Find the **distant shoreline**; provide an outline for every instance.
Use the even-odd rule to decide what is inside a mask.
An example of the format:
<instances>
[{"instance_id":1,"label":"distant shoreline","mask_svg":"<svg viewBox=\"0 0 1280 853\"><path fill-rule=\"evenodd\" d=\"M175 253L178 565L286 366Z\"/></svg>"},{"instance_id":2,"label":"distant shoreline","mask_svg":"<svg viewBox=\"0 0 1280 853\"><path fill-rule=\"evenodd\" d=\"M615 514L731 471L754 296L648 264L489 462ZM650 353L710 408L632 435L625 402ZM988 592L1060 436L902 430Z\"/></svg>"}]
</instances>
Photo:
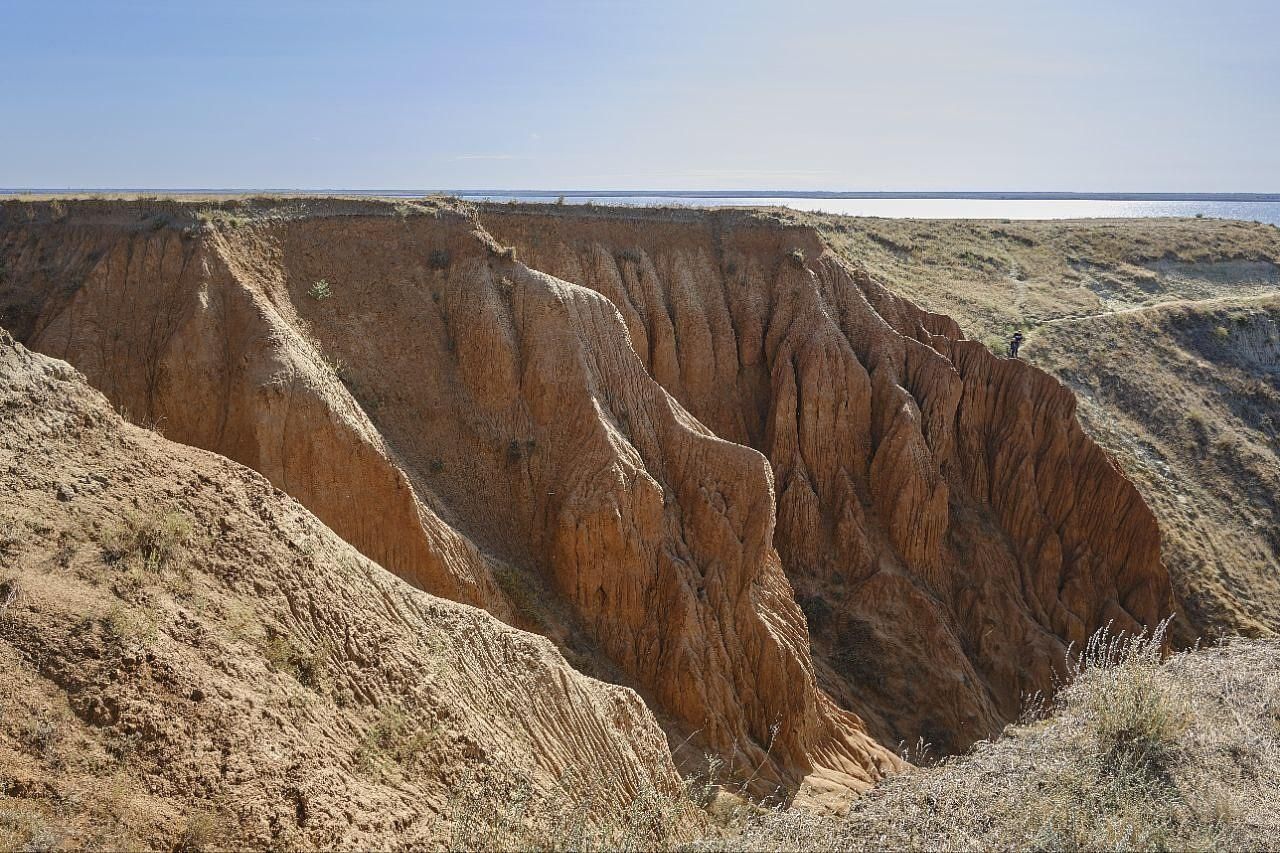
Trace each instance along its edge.
<instances>
[{"instance_id":1,"label":"distant shoreline","mask_svg":"<svg viewBox=\"0 0 1280 853\"><path fill-rule=\"evenodd\" d=\"M616 198L639 197L681 199L753 199L757 198L874 200L879 199L913 200L1098 201L1229 202L1244 203L1280 203L1280 193L1175 193L1122 192L914 191L863 191L731 190L697 191L673 190L463 190L456 189L410 190L297 189L275 188L78 188L0 187L0 196L45 195L126 194L179 196L184 195L268 195L272 194L334 196L413 197L442 195L463 198L516 197L529 199L542 198Z\"/></svg>"},{"instance_id":2,"label":"distant shoreline","mask_svg":"<svg viewBox=\"0 0 1280 853\"><path fill-rule=\"evenodd\" d=\"M1227 202L1280 202L1280 193L1126 193L1048 192L959 191L949 192L881 191L594 191L587 190L573 191L508 190L476 191L467 190L445 193L462 197L511 196L545 198L607 197L716 198L802 198L825 199L915 199L926 200L947 199L970 200L1082 200L1105 201L1204 201Z\"/></svg>"}]
</instances>

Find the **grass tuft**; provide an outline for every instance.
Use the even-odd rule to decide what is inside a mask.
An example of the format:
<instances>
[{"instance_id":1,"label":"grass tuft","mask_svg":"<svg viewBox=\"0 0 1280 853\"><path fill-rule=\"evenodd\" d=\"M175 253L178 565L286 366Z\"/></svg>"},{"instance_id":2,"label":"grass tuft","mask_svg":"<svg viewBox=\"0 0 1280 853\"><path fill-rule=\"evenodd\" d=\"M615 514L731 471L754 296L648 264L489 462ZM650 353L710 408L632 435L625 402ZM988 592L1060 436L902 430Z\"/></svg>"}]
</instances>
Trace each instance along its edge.
<instances>
[{"instance_id":1,"label":"grass tuft","mask_svg":"<svg viewBox=\"0 0 1280 853\"><path fill-rule=\"evenodd\" d=\"M1277 849L1280 840L1280 702L1280 643L1257 640L1238 640L1165 658L1164 625L1149 634L1132 638L1099 633L1072 659L1066 684L1051 702L1043 702L996 741L978 743L969 753L888 778L871 793L854 801L846 817L836 818L775 808L749 817L729 838L698 841L692 849L779 850L949 849L953 850L1232 849Z\"/></svg>"},{"instance_id":2,"label":"grass tuft","mask_svg":"<svg viewBox=\"0 0 1280 853\"><path fill-rule=\"evenodd\" d=\"M303 648L287 635L270 630L263 649L263 656L275 669L289 674L302 685L321 692L328 685L328 670L323 655L318 651Z\"/></svg>"},{"instance_id":3,"label":"grass tuft","mask_svg":"<svg viewBox=\"0 0 1280 853\"><path fill-rule=\"evenodd\" d=\"M415 772L425 769L429 765L430 754L439 734L437 728L423 726L399 708L389 707L381 710L378 716L366 731L355 757L357 768L368 775L383 776L396 769L406 772Z\"/></svg>"}]
</instances>

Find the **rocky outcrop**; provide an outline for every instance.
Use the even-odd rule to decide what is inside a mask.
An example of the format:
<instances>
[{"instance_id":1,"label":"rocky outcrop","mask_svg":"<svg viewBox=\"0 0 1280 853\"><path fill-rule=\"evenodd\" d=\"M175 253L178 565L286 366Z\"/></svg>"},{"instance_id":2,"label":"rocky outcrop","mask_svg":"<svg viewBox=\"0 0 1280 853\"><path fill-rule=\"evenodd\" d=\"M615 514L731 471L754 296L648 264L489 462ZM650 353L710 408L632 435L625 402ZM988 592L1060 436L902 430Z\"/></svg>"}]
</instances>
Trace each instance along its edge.
<instances>
[{"instance_id":1,"label":"rocky outcrop","mask_svg":"<svg viewBox=\"0 0 1280 853\"><path fill-rule=\"evenodd\" d=\"M1023 693L1050 688L1068 643L1111 621L1128 629L1162 619L1171 605L1153 520L1134 490L1075 424L1072 397L1054 380L1023 364L996 359L945 318L920 311L830 255L812 232L737 214L481 209L478 219L445 206L302 200L208 209L73 206L63 222L30 206L8 205L0 236L8 269L0 295L30 346L71 361L133 418L258 469L369 556L432 593L481 605L513 624L549 635L582 670L634 686L664 722L680 762L694 761L697 746L719 751L743 775L818 791L863 786L898 762L882 745L921 737L949 750L990 734L1015 715Z\"/></svg>"}]
</instances>

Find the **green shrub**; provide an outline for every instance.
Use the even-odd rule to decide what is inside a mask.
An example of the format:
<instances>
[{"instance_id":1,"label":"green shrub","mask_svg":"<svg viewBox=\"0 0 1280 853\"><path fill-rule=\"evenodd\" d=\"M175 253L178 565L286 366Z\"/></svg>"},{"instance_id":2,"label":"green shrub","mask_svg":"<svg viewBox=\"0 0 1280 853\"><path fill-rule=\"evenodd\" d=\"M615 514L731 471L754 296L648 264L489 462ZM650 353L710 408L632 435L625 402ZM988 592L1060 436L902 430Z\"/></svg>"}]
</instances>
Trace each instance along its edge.
<instances>
[{"instance_id":1,"label":"green shrub","mask_svg":"<svg viewBox=\"0 0 1280 853\"><path fill-rule=\"evenodd\" d=\"M308 295L317 301L329 299L332 294L331 288L326 279L319 279L307 291Z\"/></svg>"}]
</instances>

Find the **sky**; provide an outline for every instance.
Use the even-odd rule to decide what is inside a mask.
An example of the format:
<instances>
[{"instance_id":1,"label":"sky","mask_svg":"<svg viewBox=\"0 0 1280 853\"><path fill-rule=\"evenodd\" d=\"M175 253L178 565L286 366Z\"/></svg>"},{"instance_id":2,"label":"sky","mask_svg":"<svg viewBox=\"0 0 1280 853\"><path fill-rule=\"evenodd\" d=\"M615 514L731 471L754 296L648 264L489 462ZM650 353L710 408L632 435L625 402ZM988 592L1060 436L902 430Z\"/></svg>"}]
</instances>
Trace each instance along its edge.
<instances>
[{"instance_id":1,"label":"sky","mask_svg":"<svg viewBox=\"0 0 1280 853\"><path fill-rule=\"evenodd\" d=\"M565 0L558 2L479 0L218 0L211 2L0 0L0 187L396 189L731 189L1280 192L1280 3L1275 0L1009 0L857 2L853 0Z\"/></svg>"}]
</instances>

